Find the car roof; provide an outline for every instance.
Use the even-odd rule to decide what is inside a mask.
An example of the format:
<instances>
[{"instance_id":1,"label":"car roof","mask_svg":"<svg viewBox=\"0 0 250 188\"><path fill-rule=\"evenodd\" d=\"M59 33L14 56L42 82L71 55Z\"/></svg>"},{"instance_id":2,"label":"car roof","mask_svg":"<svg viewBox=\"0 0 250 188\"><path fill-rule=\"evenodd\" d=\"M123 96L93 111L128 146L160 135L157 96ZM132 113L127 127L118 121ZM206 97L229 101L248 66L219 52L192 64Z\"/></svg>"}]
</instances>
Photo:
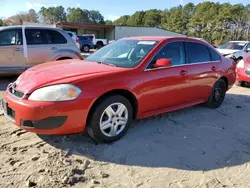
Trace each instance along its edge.
<instances>
[{"instance_id":1,"label":"car roof","mask_svg":"<svg viewBox=\"0 0 250 188\"><path fill-rule=\"evenodd\" d=\"M178 39L176 38L183 39L187 39L187 37L170 36L137 36L135 37L125 37L121 39L126 40L149 40L160 41L168 39Z\"/></svg>"},{"instance_id":2,"label":"car roof","mask_svg":"<svg viewBox=\"0 0 250 188\"><path fill-rule=\"evenodd\" d=\"M4 29L15 28L42 28L53 29L57 29L62 30L62 29L55 27L46 26L36 25L17 25L13 26L6 26L0 27L0 30Z\"/></svg>"}]
</instances>

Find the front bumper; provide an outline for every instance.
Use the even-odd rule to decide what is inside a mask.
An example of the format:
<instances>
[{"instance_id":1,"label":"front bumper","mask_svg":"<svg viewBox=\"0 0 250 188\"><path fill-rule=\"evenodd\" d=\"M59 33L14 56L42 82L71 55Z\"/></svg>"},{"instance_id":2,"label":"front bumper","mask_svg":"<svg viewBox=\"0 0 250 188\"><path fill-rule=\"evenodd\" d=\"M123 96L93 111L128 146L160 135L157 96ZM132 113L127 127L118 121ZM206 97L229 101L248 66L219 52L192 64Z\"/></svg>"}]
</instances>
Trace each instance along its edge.
<instances>
[{"instance_id":1,"label":"front bumper","mask_svg":"<svg viewBox=\"0 0 250 188\"><path fill-rule=\"evenodd\" d=\"M78 100L59 102L47 102L33 101L25 99L20 99L11 95L7 90L4 94L4 100L6 104L4 111L5 117L9 119L19 127L28 131L33 132L40 134L67 134L76 133L84 131L86 123L88 112L89 107L90 108L90 100Z\"/></svg>"},{"instance_id":2,"label":"front bumper","mask_svg":"<svg viewBox=\"0 0 250 188\"><path fill-rule=\"evenodd\" d=\"M250 75L248 75L246 74L246 70L241 68L238 68L237 71L237 81L240 81L238 82L242 81L246 82L250 82Z\"/></svg>"}]
</instances>

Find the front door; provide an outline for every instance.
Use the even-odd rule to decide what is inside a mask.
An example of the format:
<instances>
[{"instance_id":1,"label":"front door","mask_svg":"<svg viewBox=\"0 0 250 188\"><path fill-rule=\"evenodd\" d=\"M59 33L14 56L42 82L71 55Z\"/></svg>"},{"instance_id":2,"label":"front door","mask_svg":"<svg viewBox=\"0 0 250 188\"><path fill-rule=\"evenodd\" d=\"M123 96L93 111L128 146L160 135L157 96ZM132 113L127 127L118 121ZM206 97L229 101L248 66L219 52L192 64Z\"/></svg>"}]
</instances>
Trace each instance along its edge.
<instances>
[{"instance_id":1,"label":"front door","mask_svg":"<svg viewBox=\"0 0 250 188\"><path fill-rule=\"evenodd\" d=\"M0 70L1 74L11 74L20 73L25 70L26 66L26 63L24 55L23 46L22 32L21 28L15 28L11 29L7 29L0 31Z\"/></svg>"},{"instance_id":2,"label":"front door","mask_svg":"<svg viewBox=\"0 0 250 188\"><path fill-rule=\"evenodd\" d=\"M142 109L145 109L143 113L146 113L151 111L158 110L168 107L173 107L185 103L189 102L189 91L188 93L189 85L189 73L188 66L185 65L185 53L184 46L183 42L174 42L167 44L159 51L155 57L148 66L144 73L144 82L142 87L143 89L143 95L140 101L140 105L142 105ZM167 58L172 62L172 66L168 67L154 68L154 65L157 60L162 58Z\"/></svg>"}]
</instances>

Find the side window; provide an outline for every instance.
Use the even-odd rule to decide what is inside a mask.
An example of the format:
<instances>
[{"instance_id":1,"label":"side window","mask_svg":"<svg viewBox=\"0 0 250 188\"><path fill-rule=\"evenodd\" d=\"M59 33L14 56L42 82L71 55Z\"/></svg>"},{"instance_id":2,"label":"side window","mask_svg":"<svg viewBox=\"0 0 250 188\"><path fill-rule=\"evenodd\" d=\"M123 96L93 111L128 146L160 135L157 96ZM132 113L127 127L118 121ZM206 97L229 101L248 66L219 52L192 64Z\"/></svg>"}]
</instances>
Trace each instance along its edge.
<instances>
[{"instance_id":1,"label":"side window","mask_svg":"<svg viewBox=\"0 0 250 188\"><path fill-rule=\"evenodd\" d=\"M159 59L164 58L168 59L172 62L173 66L185 64L185 52L183 42L171 42L173 43L166 44L157 54L150 65L149 69L150 68L153 68L153 66L156 62Z\"/></svg>"},{"instance_id":2,"label":"side window","mask_svg":"<svg viewBox=\"0 0 250 188\"><path fill-rule=\"evenodd\" d=\"M221 58L215 51L210 48L208 48L210 53L211 61L220 61L221 59Z\"/></svg>"},{"instance_id":3,"label":"side window","mask_svg":"<svg viewBox=\"0 0 250 188\"><path fill-rule=\"evenodd\" d=\"M67 33L71 36L69 37L73 37L73 34L71 33Z\"/></svg>"},{"instance_id":4,"label":"side window","mask_svg":"<svg viewBox=\"0 0 250 188\"><path fill-rule=\"evenodd\" d=\"M210 60L210 56L209 51L207 46L199 43L190 42L186 42L187 51L188 59L188 63L196 63L209 62Z\"/></svg>"},{"instance_id":5,"label":"side window","mask_svg":"<svg viewBox=\"0 0 250 188\"><path fill-rule=\"evenodd\" d=\"M0 46L17 45L22 45L22 33L21 29L12 29L8 30L4 30L0 32Z\"/></svg>"},{"instance_id":6,"label":"side window","mask_svg":"<svg viewBox=\"0 0 250 188\"><path fill-rule=\"evenodd\" d=\"M67 41L63 35L57 31L51 30L49 30L50 35L51 34L53 41L54 44L66 44L67 42Z\"/></svg>"},{"instance_id":7,"label":"side window","mask_svg":"<svg viewBox=\"0 0 250 188\"><path fill-rule=\"evenodd\" d=\"M249 42L246 48L246 50L250 51L250 44Z\"/></svg>"},{"instance_id":8,"label":"side window","mask_svg":"<svg viewBox=\"0 0 250 188\"><path fill-rule=\"evenodd\" d=\"M37 45L44 44L45 42L42 34L42 30L38 29L25 29L25 34L27 42L27 45Z\"/></svg>"}]
</instances>

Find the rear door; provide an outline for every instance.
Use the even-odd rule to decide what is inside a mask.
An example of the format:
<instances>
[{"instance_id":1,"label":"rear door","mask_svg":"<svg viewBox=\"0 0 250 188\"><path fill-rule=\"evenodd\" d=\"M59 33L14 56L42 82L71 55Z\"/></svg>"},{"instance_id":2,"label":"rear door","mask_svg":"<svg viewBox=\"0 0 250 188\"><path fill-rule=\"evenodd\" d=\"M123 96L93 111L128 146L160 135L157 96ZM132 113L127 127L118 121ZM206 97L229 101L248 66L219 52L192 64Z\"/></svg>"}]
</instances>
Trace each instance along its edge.
<instances>
[{"instance_id":1,"label":"rear door","mask_svg":"<svg viewBox=\"0 0 250 188\"><path fill-rule=\"evenodd\" d=\"M193 101L202 100L207 100L212 88L218 77L217 75L217 71L220 65L221 58L220 57L216 52L209 47L201 43L191 42L185 42L186 49L187 53L187 62L189 65L190 69L190 90L191 98Z\"/></svg>"},{"instance_id":2,"label":"rear door","mask_svg":"<svg viewBox=\"0 0 250 188\"><path fill-rule=\"evenodd\" d=\"M3 74L6 73L18 73L24 71L26 67L26 64L23 49L23 43L22 32L21 28L16 28L12 29L7 29L0 31L0 69Z\"/></svg>"},{"instance_id":3,"label":"rear door","mask_svg":"<svg viewBox=\"0 0 250 188\"><path fill-rule=\"evenodd\" d=\"M50 30L46 29L38 28L27 28L26 27L25 32L27 43L27 56L28 58L27 62L27 66L33 66L42 63L50 61L54 59L56 51L59 49L59 45L54 43L53 40Z\"/></svg>"}]
</instances>

